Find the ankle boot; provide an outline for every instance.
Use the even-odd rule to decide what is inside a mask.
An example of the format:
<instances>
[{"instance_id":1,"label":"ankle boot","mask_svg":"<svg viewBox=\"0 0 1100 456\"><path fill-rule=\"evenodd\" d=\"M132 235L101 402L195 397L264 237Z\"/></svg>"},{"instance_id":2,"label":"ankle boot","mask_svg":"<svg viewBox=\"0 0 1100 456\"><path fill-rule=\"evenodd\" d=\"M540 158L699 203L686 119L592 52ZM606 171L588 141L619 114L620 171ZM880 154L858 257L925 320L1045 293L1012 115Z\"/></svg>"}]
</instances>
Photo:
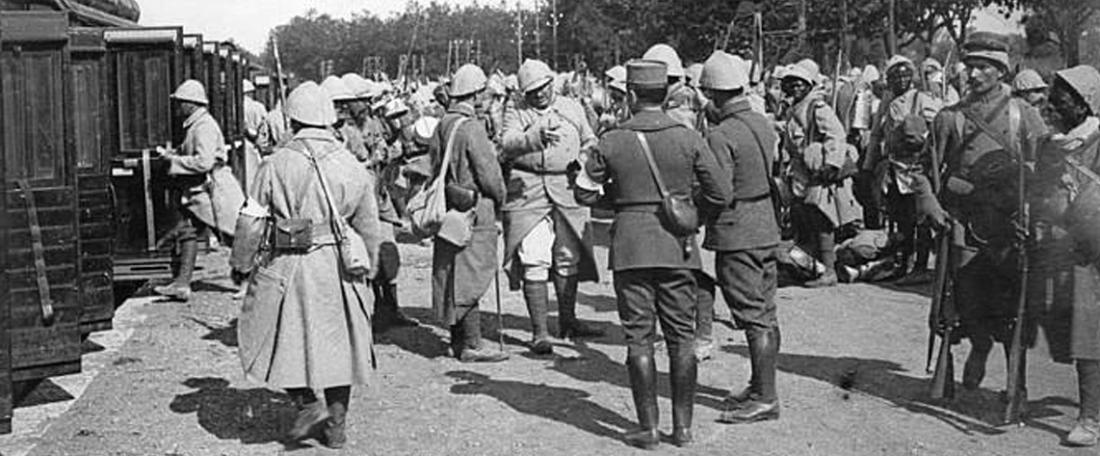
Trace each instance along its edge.
<instances>
[{"instance_id":1,"label":"ankle boot","mask_svg":"<svg viewBox=\"0 0 1100 456\"><path fill-rule=\"evenodd\" d=\"M168 297L174 300L186 302L190 298L192 291L190 285L196 263L198 251L198 244L196 238L191 238L180 241L179 252L179 266L177 275L170 284L161 286L154 287L153 290L156 294Z\"/></svg>"},{"instance_id":2,"label":"ankle boot","mask_svg":"<svg viewBox=\"0 0 1100 456\"><path fill-rule=\"evenodd\" d=\"M759 389L757 396L743 402L737 407L722 413L718 421L725 423L745 423L778 419L780 408L776 390L776 365L779 351L780 339L778 329L759 331L751 331L746 335L749 345L751 362L754 370L754 376L758 379Z\"/></svg>"},{"instance_id":3,"label":"ankle boot","mask_svg":"<svg viewBox=\"0 0 1100 456\"><path fill-rule=\"evenodd\" d=\"M692 425L694 401L697 377L697 361L692 350L687 347L678 347L674 349L670 346L669 350L670 364L670 379L672 406L673 428L672 440L675 445L682 447L689 446L693 441L691 429Z\"/></svg>"},{"instance_id":4,"label":"ankle boot","mask_svg":"<svg viewBox=\"0 0 1100 456\"><path fill-rule=\"evenodd\" d=\"M294 422L286 437L292 442L296 442L304 439L314 434L318 425L323 423L329 416L328 411L323 402L317 399L312 390L307 388L296 388L287 390L288 394L294 399L298 407L298 413Z\"/></svg>"},{"instance_id":5,"label":"ankle boot","mask_svg":"<svg viewBox=\"0 0 1100 456\"><path fill-rule=\"evenodd\" d=\"M547 325L547 310L549 303L548 283L544 281L524 281L523 285L524 296L531 319L532 333L531 352L537 355L548 355L553 353L553 346L550 341Z\"/></svg>"},{"instance_id":6,"label":"ankle boot","mask_svg":"<svg viewBox=\"0 0 1100 456\"><path fill-rule=\"evenodd\" d=\"M562 277L554 273L554 285L558 300L559 320L559 338L563 339L593 337L602 337L604 332L581 323L577 318L575 313L577 296L578 280L576 276Z\"/></svg>"},{"instance_id":7,"label":"ankle boot","mask_svg":"<svg viewBox=\"0 0 1100 456\"><path fill-rule=\"evenodd\" d=\"M508 354L497 350L482 348L480 313L477 309L470 309L462 320L464 340L459 360L465 363L473 363L500 362L508 359Z\"/></svg>"},{"instance_id":8,"label":"ankle boot","mask_svg":"<svg viewBox=\"0 0 1100 456\"><path fill-rule=\"evenodd\" d=\"M629 445L644 449L655 449L659 443L658 425L659 421L659 414L657 400L657 375L655 362L652 354L635 354L628 357L627 364L631 385L631 389L640 427L637 431L627 433L624 438Z\"/></svg>"},{"instance_id":9,"label":"ankle boot","mask_svg":"<svg viewBox=\"0 0 1100 456\"><path fill-rule=\"evenodd\" d=\"M400 309L397 290L397 285L393 283L386 283L378 285L383 297L382 301L385 307L385 322L386 326L395 327L411 327L418 326L419 322L404 315Z\"/></svg>"},{"instance_id":10,"label":"ankle boot","mask_svg":"<svg viewBox=\"0 0 1100 456\"><path fill-rule=\"evenodd\" d=\"M324 392L328 408L329 417L324 428L325 444L327 447L335 449L342 448L346 443L346 416L348 409L350 398L350 386L342 386L338 387L326 388Z\"/></svg>"},{"instance_id":11,"label":"ankle boot","mask_svg":"<svg viewBox=\"0 0 1100 456\"><path fill-rule=\"evenodd\" d=\"M821 262L825 268L825 272L821 277L804 283L804 287L811 288L832 287L838 283L838 279L836 271L836 265L835 236L832 231L819 233L817 237L819 257Z\"/></svg>"}]
</instances>

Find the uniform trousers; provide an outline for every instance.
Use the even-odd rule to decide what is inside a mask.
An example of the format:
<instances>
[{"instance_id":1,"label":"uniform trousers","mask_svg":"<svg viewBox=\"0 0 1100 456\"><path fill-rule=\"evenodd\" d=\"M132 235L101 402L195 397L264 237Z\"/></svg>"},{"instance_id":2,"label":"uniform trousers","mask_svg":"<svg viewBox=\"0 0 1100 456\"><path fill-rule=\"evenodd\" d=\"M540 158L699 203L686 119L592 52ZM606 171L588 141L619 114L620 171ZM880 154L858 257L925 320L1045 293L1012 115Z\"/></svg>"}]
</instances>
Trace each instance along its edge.
<instances>
[{"instance_id":1,"label":"uniform trousers","mask_svg":"<svg viewBox=\"0 0 1100 456\"><path fill-rule=\"evenodd\" d=\"M683 347L689 349L693 346L697 281L693 270L682 268L641 268L615 271L614 280L619 315L625 332L628 356L652 356L657 335L656 326L658 321L671 354Z\"/></svg>"},{"instance_id":2,"label":"uniform trousers","mask_svg":"<svg viewBox=\"0 0 1100 456\"><path fill-rule=\"evenodd\" d=\"M715 267L718 283L735 322L739 328L751 331L771 330L778 327L774 298L777 285L777 260L775 247L766 247L753 249L717 253Z\"/></svg>"}]
</instances>

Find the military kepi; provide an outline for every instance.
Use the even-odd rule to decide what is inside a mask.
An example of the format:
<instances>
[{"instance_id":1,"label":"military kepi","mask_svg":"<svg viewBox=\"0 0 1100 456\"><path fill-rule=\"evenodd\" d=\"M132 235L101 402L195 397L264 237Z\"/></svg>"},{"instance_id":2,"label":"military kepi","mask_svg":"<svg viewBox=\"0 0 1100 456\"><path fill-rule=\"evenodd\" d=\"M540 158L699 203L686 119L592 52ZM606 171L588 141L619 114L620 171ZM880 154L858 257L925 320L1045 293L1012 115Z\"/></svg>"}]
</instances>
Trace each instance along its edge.
<instances>
[{"instance_id":1,"label":"military kepi","mask_svg":"<svg viewBox=\"0 0 1100 456\"><path fill-rule=\"evenodd\" d=\"M652 60L633 60L626 63L627 75L627 84L635 88L644 89L657 89L666 88L668 84L667 71L667 65L663 62Z\"/></svg>"},{"instance_id":2,"label":"military kepi","mask_svg":"<svg viewBox=\"0 0 1100 456\"><path fill-rule=\"evenodd\" d=\"M989 32L974 32L963 46L965 51L964 62L974 59L982 59L993 63L1001 67L1003 71L1007 72L1011 66L1009 60L1009 46L1004 37L995 33Z\"/></svg>"}]
</instances>

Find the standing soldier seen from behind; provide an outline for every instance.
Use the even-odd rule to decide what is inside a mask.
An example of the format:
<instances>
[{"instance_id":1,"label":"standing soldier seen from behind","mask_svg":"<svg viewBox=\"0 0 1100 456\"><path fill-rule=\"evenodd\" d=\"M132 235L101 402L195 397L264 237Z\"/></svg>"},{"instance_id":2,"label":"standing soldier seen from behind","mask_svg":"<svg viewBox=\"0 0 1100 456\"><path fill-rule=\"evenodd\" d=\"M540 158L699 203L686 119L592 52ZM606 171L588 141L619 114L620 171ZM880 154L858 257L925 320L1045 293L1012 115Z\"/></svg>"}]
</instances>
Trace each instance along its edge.
<instances>
[{"instance_id":1,"label":"standing soldier seen from behind","mask_svg":"<svg viewBox=\"0 0 1100 456\"><path fill-rule=\"evenodd\" d=\"M246 140L245 147L246 160L244 165L246 171L245 186L250 185L258 168L261 157L257 142L259 135L259 130L267 114L267 110L264 104L254 99L256 89L254 84L248 80L243 80L244 103L243 107L244 127Z\"/></svg>"},{"instance_id":2,"label":"standing soldier seen from behind","mask_svg":"<svg viewBox=\"0 0 1100 456\"><path fill-rule=\"evenodd\" d=\"M177 300L188 301L192 292L190 284L198 254L198 235L208 235L207 227L215 229L218 235L233 235L238 212L244 203L243 191L227 165L228 160L224 137L217 122L206 108L208 101L203 84L194 80L187 80L179 86L171 96L177 117L182 120L186 134L178 150L162 151L162 159L168 162L169 185L181 190L180 219L173 231L176 235L177 249L173 264L177 269L172 283L154 288L154 293Z\"/></svg>"},{"instance_id":3,"label":"standing soldier seen from behind","mask_svg":"<svg viewBox=\"0 0 1100 456\"><path fill-rule=\"evenodd\" d=\"M659 320L668 350L673 416L673 442L679 446L689 445L693 440L691 430L697 369L693 350L696 274L701 267L695 235L677 235L684 227L674 224L662 208L662 197L655 174L659 174L670 195L691 196L696 188L696 203L712 209L728 206L732 198L731 180L718 164L700 135L669 117L662 109L668 86L666 67L662 62L642 60L628 63L628 83L633 117L603 137L578 176L575 189L579 202L595 205L602 192L615 211L608 264L613 271L619 316L626 334L627 364L634 401L641 429L624 436L630 445L651 449L658 445L657 369L654 354L654 344L658 339L656 327Z\"/></svg>"},{"instance_id":4,"label":"standing soldier seen from behind","mask_svg":"<svg viewBox=\"0 0 1100 456\"><path fill-rule=\"evenodd\" d=\"M1007 85L1002 82L1010 68L1007 45L1001 37L979 31L965 44L968 88L966 98L956 105L944 109L935 119L932 129L934 152L927 157L942 168L940 184L923 179L916 183L919 196L918 214L929 217L936 225L943 226L951 240L950 273L954 278L953 299L959 315L936 323L940 325L959 325L956 334L969 338L972 346L963 371L963 388L976 391L985 376L986 362L995 341L1003 343L1007 359L1015 321L1020 281L1019 261L1020 229L1018 223L1019 171L1020 159L1034 157L1036 140L1047 132L1038 112L1032 107L1012 97ZM939 187L938 201L943 209L926 197ZM1024 379L1020 377L1019 392L1026 403ZM1034 330L1024 332L1028 345L1034 340ZM927 166L932 179L936 178L933 166Z\"/></svg>"},{"instance_id":5,"label":"standing soldier seen from behind","mask_svg":"<svg viewBox=\"0 0 1100 456\"><path fill-rule=\"evenodd\" d=\"M595 146L597 140L586 120L583 107L571 98L555 95L553 88L554 73L542 61L526 60L518 71L519 87L524 93L524 103L504 112L500 163L510 169L507 184L508 195L504 206L505 270L510 274L512 289L522 287L532 326L531 352L541 355L550 354L552 350L547 324L548 298L548 281L552 280L557 296L559 316L559 338L602 336L602 333L582 324L576 315L577 288L579 280L596 281L598 276L591 246L587 244L585 232L589 217L589 209L576 203L568 175L576 171L588 150Z\"/></svg>"},{"instance_id":6,"label":"standing soldier seen from behind","mask_svg":"<svg viewBox=\"0 0 1100 456\"><path fill-rule=\"evenodd\" d=\"M790 99L791 107L786 111L783 145L791 159L790 182L795 201L792 207L792 221L798 232L796 236L799 244L809 246L814 255L824 266L825 272L820 276L804 283L809 288L835 286L837 282L835 267L835 236L839 228L862 220L862 209L854 197L851 176L854 172L857 152L848 142L843 126L825 98L826 92L814 89L820 76L817 64L809 60L804 60L788 68L782 80L783 93Z\"/></svg>"},{"instance_id":7,"label":"standing soldier seen from behind","mask_svg":"<svg viewBox=\"0 0 1100 456\"><path fill-rule=\"evenodd\" d=\"M778 138L770 121L763 115L755 111L745 92L748 81L745 61L718 50L704 64L700 84L716 111L717 124L707 132L706 139L718 162L732 177L733 201L708 222L703 248L716 251L715 269L719 286L738 328L745 329L752 371L748 387L738 394L731 394L727 400L732 408L719 417L722 422L750 422L779 418L779 404L776 388L776 366L780 345L780 335L774 299L777 282L776 248L780 238L769 182L773 162L777 156Z\"/></svg>"},{"instance_id":8,"label":"standing soldier seen from behind","mask_svg":"<svg viewBox=\"0 0 1100 456\"><path fill-rule=\"evenodd\" d=\"M1072 446L1095 446L1100 438L1100 309L1096 306L1100 297L1100 175L1100 99L1100 73L1093 66L1082 65L1056 72L1050 96L1053 134L1040 143L1035 177L1027 190L1032 203L1032 232L1031 267L1029 277L1029 307L1045 310L1042 320L1052 358L1058 363L1075 363L1079 390L1079 405L1076 425L1065 438L1065 444Z\"/></svg>"},{"instance_id":9,"label":"standing soldier seen from behind","mask_svg":"<svg viewBox=\"0 0 1100 456\"><path fill-rule=\"evenodd\" d=\"M438 175L449 146L451 158L445 178L447 209L461 212L471 232L468 236L447 236L447 226L434 238L432 291L433 307L439 319L450 328L451 344L454 356L464 362L498 362L509 358L506 353L483 347L479 302L496 275L498 266L496 212L505 200L505 187L493 145L483 124L476 116L489 95L486 91L487 77L477 65L466 64L454 73L449 92L451 100L448 110L436 129L430 150L432 160L433 178Z\"/></svg>"},{"instance_id":10,"label":"standing soldier seen from behind","mask_svg":"<svg viewBox=\"0 0 1100 456\"><path fill-rule=\"evenodd\" d=\"M909 274L898 283L903 285L925 283L932 279L927 266L931 247L931 234L917 226L913 179L923 173L925 138L935 117L942 108L942 102L918 86L914 80L916 67L908 58L899 55L890 59L886 71L887 83L891 99L881 105L874 117L867 155L863 161L862 168L867 175L871 175L873 203L876 207L883 207L891 222L896 224L900 240L898 274Z\"/></svg>"},{"instance_id":11,"label":"standing soldier seen from behind","mask_svg":"<svg viewBox=\"0 0 1100 456\"><path fill-rule=\"evenodd\" d=\"M372 303L366 283L374 274L374 269L358 275L343 266L333 225L340 226L343 237L360 236L366 245L370 262L377 262L379 221L371 177L333 134L329 127L337 120L329 97L315 83L307 82L296 88L287 101L286 111L291 121L292 140L263 161L249 195L270 216L269 243L257 253L253 271L237 270L251 276L239 319L240 358L246 377L274 388L286 389L299 406L299 413L287 437L293 442L318 435L326 446L337 448L345 445L345 421L352 385L364 385L370 379L375 366L370 319ZM234 252L234 257L249 257L253 252ZM239 242L236 248L245 249L253 243ZM242 229L237 232L242 239L251 236ZM314 391L323 391L323 403Z\"/></svg>"}]
</instances>

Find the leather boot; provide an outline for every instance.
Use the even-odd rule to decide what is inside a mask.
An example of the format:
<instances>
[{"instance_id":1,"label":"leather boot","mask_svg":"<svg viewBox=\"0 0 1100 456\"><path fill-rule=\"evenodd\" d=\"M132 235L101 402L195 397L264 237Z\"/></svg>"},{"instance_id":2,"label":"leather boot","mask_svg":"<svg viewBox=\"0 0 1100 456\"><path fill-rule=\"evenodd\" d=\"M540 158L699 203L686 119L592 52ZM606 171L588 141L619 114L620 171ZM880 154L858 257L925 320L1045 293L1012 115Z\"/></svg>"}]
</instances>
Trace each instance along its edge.
<instances>
[{"instance_id":1,"label":"leather boot","mask_svg":"<svg viewBox=\"0 0 1100 456\"><path fill-rule=\"evenodd\" d=\"M821 277L804 283L804 287L809 288L814 288L831 287L837 285L838 281L838 277L836 271L836 265L835 236L833 231L818 233L818 249L821 262L825 267L825 272Z\"/></svg>"},{"instance_id":2,"label":"leather boot","mask_svg":"<svg viewBox=\"0 0 1100 456\"><path fill-rule=\"evenodd\" d=\"M287 390L288 394L294 399L298 407L298 413L292 426L287 435L288 440L292 442L296 442L304 439L316 433L318 425L322 424L329 416L328 411L323 403L317 399L312 390L307 388L294 388Z\"/></svg>"},{"instance_id":3,"label":"leather boot","mask_svg":"<svg viewBox=\"0 0 1100 456\"><path fill-rule=\"evenodd\" d=\"M979 337L971 337L971 349L965 362L963 372L962 385L965 389L973 391L979 388L986 374L986 365L991 351L993 347L993 342L991 338Z\"/></svg>"},{"instance_id":4,"label":"leather boot","mask_svg":"<svg viewBox=\"0 0 1100 456\"><path fill-rule=\"evenodd\" d=\"M190 238L180 241L179 252L179 264L178 273L171 283L167 285L159 286L153 288L154 293L170 298L173 300L187 302L191 296L192 292L190 284L195 267L198 251L198 243L196 238Z\"/></svg>"},{"instance_id":5,"label":"leather boot","mask_svg":"<svg viewBox=\"0 0 1100 456\"><path fill-rule=\"evenodd\" d=\"M631 389L640 427L639 430L627 433L624 438L629 445L648 450L655 449L659 443L658 425L659 421L659 413L657 401L657 374L655 362L652 354L636 354L628 356L627 364L631 384Z\"/></svg>"},{"instance_id":6,"label":"leather boot","mask_svg":"<svg viewBox=\"0 0 1100 456\"><path fill-rule=\"evenodd\" d=\"M672 439L674 444L680 447L685 447L691 445L693 438L691 429L692 425L694 401L697 377L697 361L693 352L688 346L674 348L670 345L669 349L670 367L670 379L672 406L673 428Z\"/></svg>"},{"instance_id":7,"label":"leather boot","mask_svg":"<svg viewBox=\"0 0 1100 456\"><path fill-rule=\"evenodd\" d=\"M350 398L350 386L342 386L338 387L326 388L324 392L328 408L329 417L324 428L325 445L330 448L337 449L342 448L346 443L346 416L348 409Z\"/></svg>"},{"instance_id":8,"label":"leather boot","mask_svg":"<svg viewBox=\"0 0 1100 456\"><path fill-rule=\"evenodd\" d=\"M501 362L508 359L508 354L495 350L482 348L480 313L476 308L468 311L462 320L464 339L463 347L459 358L460 362L469 363Z\"/></svg>"},{"instance_id":9,"label":"leather boot","mask_svg":"<svg viewBox=\"0 0 1100 456\"><path fill-rule=\"evenodd\" d=\"M554 273L554 285L558 300L559 320L559 338L563 339L593 337L602 337L604 332L581 323L577 318L575 313L577 296L578 280L576 276L562 277Z\"/></svg>"},{"instance_id":10,"label":"leather boot","mask_svg":"<svg viewBox=\"0 0 1100 456\"><path fill-rule=\"evenodd\" d=\"M751 361L759 386L758 395L746 401L740 403L740 406L724 412L720 416L719 421L725 423L745 423L778 419L780 408L776 390L776 365L779 351L780 339L778 329L751 331L747 333Z\"/></svg>"},{"instance_id":11,"label":"leather boot","mask_svg":"<svg viewBox=\"0 0 1100 456\"><path fill-rule=\"evenodd\" d=\"M404 315L400 310L396 284L390 283L376 283L372 285L374 289L377 302L376 324L381 328L398 327L409 327L418 326L420 323Z\"/></svg>"},{"instance_id":12,"label":"leather boot","mask_svg":"<svg viewBox=\"0 0 1100 456\"><path fill-rule=\"evenodd\" d=\"M539 281L525 280L523 284L523 293L530 316L532 328L532 341L530 347L532 353L538 355L548 355L553 353L553 346L549 339L549 334L547 326L547 311L549 304L549 294L547 281Z\"/></svg>"},{"instance_id":13,"label":"leather boot","mask_svg":"<svg viewBox=\"0 0 1100 456\"><path fill-rule=\"evenodd\" d=\"M1094 360L1076 359L1076 365L1079 393L1079 414L1075 426L1067 435L1064 443L1068 446L1083 447L1096 446L1100 438L1100 385L1100 361Z\"/></svg>"}]
</instances>

